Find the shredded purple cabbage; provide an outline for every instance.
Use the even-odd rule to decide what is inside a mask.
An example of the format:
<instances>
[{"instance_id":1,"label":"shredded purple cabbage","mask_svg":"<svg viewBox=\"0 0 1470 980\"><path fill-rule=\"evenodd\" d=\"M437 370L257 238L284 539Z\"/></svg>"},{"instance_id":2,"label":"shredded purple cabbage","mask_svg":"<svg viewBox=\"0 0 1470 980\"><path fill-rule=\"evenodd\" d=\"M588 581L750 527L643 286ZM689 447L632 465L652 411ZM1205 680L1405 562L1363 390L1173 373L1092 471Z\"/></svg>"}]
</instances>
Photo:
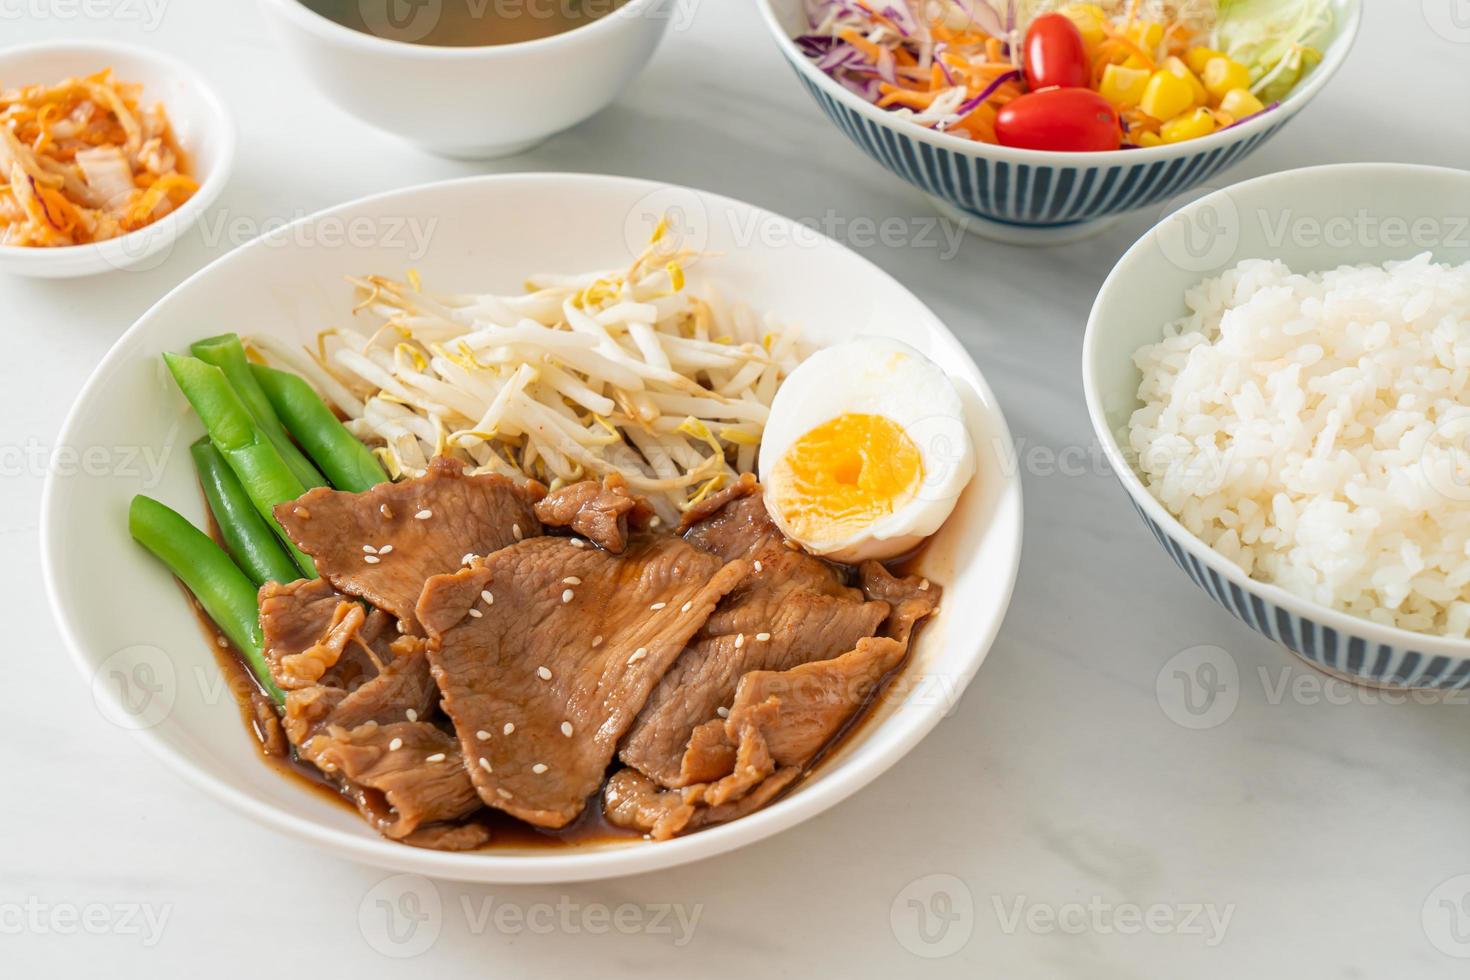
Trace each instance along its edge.
<instances>
[{"instance_id":1,"label":"shredded purple cabbage","mask_svg":"<svg viewBox=\"0 0 1470 980\"><path fill-rule=\"evenodd\" d=\"M966 115L985 102L1005 83L1021 77L1021 71L1013 70L997 77L978 94L962 103L956 110L956 114L961 116Z\"/></svg>"}]
</instances>

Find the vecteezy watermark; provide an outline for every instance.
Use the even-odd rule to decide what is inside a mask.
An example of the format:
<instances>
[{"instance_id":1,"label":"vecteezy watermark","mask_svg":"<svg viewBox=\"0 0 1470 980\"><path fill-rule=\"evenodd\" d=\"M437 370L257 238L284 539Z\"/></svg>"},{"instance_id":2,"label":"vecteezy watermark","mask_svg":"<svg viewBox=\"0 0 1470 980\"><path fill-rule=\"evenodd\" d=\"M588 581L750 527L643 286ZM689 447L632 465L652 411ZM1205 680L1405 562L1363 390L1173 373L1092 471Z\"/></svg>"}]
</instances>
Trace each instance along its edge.
<instances>
[{"instance_id":1,"label":"vecteezy watermark","mask_svg":"<svg viewBox=\"0 0 1470 980\"><path fill-rule=\"evenodd\" d=\"M457 902L446 903L433 881L415 874L398 874L376 882L359 903L358 922L361 935L372 949L391 958L413 958L431 949L446 927L450 909L457 911L465 929L474 936L493 932L503 935L642 935L666 938L674 947L683 948L693 940L705 907L699 903L607 903L579 901L564 893L554 901L518 902L486 894L461 894Z\"/></svg>"},{"instance_id":2,"label":"vecteezy watermark","mask_svg":"<svg viewBox=\"0 0 1470 980\"><path fill-rule=\"evenodd\" d=\"M1435 34L1451 42L1461 44L1470 44L1470 0L1421 0L1423 17Z\"/></svg>"},{"instance_id":3,"label":"vecteezy watermark","mask_svg":"<svg viewBox=\"0 0 1470 980\"><path fill-rule=\"evenodd\" d=\"M992 903L1001 931L1009 936L1022 931L1042 935L1061 933L1071 935L1172 935L1200 937L1207 948L1215 948L1223 941L1236 908L1234 904L1196 903L1155 903L1144 905L1128 902L1112 902L1096 895L1086 902L1045 903L1033 901L1023 894L1009 898L992 895Z\"/></svg>"},{"instance_id":4,"label":"vecteezy watermark","mask_svg":"<svg viewBox=\"0 0 1470 980\"><path fill-rule=\"evenodd\" d=\"M1193 730L1209 730L1223 725L1232 717L1246 688L1237 660L1222 647L1201 645L1178 652L1165 663L1156 677L1156 699L1164 715L1179 726ZM1259 689L1259 703L1272 707L1288 704L1306 707L1359 705L1364 706L1416 704L1421 705L1470 705L1470 689L1398 689L1358 685L1331 675L1293 665L1274 668L1259 665L1251 675Z\"/></svg>"},{"instance_id":5,"label":"vecteezy watermark","mask_svg":"<svg viewBox=\"0 0 1470 980\"><path fill-rule=\"evenodd\" d=\"M462 29L473 23L491 23L498 21L528 20L571 25L595 19L618 17L638 17L667 20L671 30L682 31L692 23L700 0L654 0L642 3L627 3L623 0L358 0L357 7L363 26L369 33L385 39L409 43L424 41L445 22Z\"/></svg>"},{"instance_id":6,"label":"vecteezy watermark","mask_svg":"<svg viewBox=\"0 0 1470 980\"><path fill-rule=\"evenodd\" d=\"M1446 880L1431 891L1424 901L1421 911L1421 923L1426 936L1436 949L1448 956L1470 960L1470 874L1461 874Z\"/></svg>"},{"instance_id":7,"label":"vecteezy watermark","mask_svg":"<svg viewBox=\"0 0 1470 980\"><path fill-rule=\"evenodd\" d=\"M147 271L158 267L170 257L180 242L194 235L207 250L221 253L251 242L259 242L261 247L335 250L379 248L399 251L405 263L417 262L427 255L438 226L438 218L424 219L407 215L353 216L323 215L307 221L305 210L283 215L256 215L219 208L202 214L192 229L182 232L168 217L108 243L117 245L117 255L108 254L115 268L131 271Z\"/></svg>"},{"instance_id":8,"label":"vecteezy watermark","mask_svg":"<svg viewBox=\"0 0 1470 980\"><path fill-rule=\"evenodd\" d=\"M895 895L890 908L890 923L894 936L903 948L917 956L928 959L942 958L954 955L967 945L974 931L975 911L973 895L966 882L951 874L936 873L923 876L908 883Z\"/></svg>"},{"instance_id":9,"label":"vecteezy watermark","mask_svg":"<svg viewBox=\"0 0 1470 980\"><path fill-rule=\"evenodd\" d=\"M31 437L22 443L0 445L0 478L43 477L49 474L62 478L82 476L92 478L114 477L141 480L143 489L150 489L157 486L172 454L172 442L161 446L124 445L112 446L96 445L80 446L65 444L53 447Z\"/></svg>"},{"instance_id":10,"label":"vecteezy watermark","mask_svg":"<svg viewBox=\"0 0 1470 980\"><path fill-rule=\"evenodd\" d=\"M161 939L173 909L171 902L161 905L143 902L48 902L35 895L21 901L0 901L0 935L56 935L67 936L81 934L139 937L142 947L153 948Z\"/></svg>"},{"instance_id":11,"label":"vecteezy watermark","mask_svg":"<svg viewBox=\"0 0 1470 980\"><path fill-rule=\"evenodd\" d=\"M146 644L137 644L118 650L103 661L93 675L92 692L94 701L100 713L118 727L130 730L145 730L156 726L170 715L178 698L178 674L172 658L161 648Z\"/></svg>"},{"instance_id":12,"label":"vecteezy watermark","mask_svg":"<svg viewBox=\"0 0 1470 980\"><path fill-rule=\"evenodd\" d=\"M98 21L138 25L141 30L151 32L160 26L170 0L0 0L0 21L57 21L61 22Z\"/></svg>"},{"instance_id":13,"label":"vecteezy watermark","mask_svg":"<svg viewBox=\"0 0 1470 980\"><path fill-rule=\"evenodd\" d=\"M661 248L670 252L686 249L695 253L709 250L712 239L721 242L721 247L780 249L821 247L831 239L860 251L878 247L934 251L941 262L956 258L966 237L965 227L937 214L902 216L844 215L831 208L818 215L784 217L760 211L739 212L719 207L713 213L699 192L679 187L661 187L638 200L625 216L624 239L630 255L640 254L657 235Z\"/></svg>"},{"instance_id":14,"label":"vecteezy watermark","mask_svg":"<svg viewBox=\"0 0 1470 980\"><path fill-rule=\"evenodd\" d=\"M1371 249L1428 250L1439 248L1464 248L1470 245L1470 214L1389 214L1365 206L1339 213L1309 213L1292 207L1241 209L1231 189L1213 191L1203 188L1167 203L1161 213L1163 217L1151 237L1168 262L1185 271L1202 274L1228 267L1240 252L1243 240L1259 240L1266 249L1279 250L1289 247L1336 250L1347 254Z\"/></svg>"},{"instance_id":15,"label":"vecteezy watermark","mask_svg":"<svg viewBox=\"0 0 1470 980\"><path fill-rule=\"evenodd\" d=\"M1156 699L1166 717L1182 727L1196 730L1215 728L1227 721L1236 710L1240 693L1239 670L1234 658L1221 647L1202 645L1189 648L1174 655L1161 668L1156 678Z\"/></svg>"}]
</instances>

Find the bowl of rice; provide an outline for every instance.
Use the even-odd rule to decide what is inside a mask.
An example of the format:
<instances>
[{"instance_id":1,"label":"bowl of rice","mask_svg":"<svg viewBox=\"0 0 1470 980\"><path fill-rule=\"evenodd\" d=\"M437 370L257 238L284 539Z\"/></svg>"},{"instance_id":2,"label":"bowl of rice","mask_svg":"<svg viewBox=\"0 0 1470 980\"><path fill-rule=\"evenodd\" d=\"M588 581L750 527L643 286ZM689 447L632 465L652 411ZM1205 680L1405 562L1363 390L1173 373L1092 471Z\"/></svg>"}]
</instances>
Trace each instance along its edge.
<instances>
[{"instance_id":1,"label":"bowl of rice","mask_svg":"<svg viewBox=\"0 0 1470 980\"><path fill-rule=\"evenodd\" d=\"M1082 359L1090 418L1111 465L1154 536L1191 580L1241 621L1328 672L1368 685L1444 689L1470 686L1470 172L1408 165L1348 164L1284 172L1241 183L1197 200L1162 220L1124 255L1100 291L1088 324Z\"/></svg>"}]
</instances>

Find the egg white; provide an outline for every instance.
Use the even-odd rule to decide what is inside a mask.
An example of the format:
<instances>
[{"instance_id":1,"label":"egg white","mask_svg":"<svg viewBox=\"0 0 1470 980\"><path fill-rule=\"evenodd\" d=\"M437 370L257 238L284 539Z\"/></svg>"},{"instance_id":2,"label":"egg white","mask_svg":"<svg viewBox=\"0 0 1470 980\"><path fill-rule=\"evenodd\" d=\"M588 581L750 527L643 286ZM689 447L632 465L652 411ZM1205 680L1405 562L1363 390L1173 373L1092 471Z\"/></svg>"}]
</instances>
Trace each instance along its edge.
<instances>
[{"instance_id":1,"label":"egg white","mask_svg":"<svg viewBox=\"0 0 1470 980\"><path fill-rule=\"evenodd\" d=\"M975 450L965 424L960 397L944 370L909 345L888 338L862 337L823 349L806 359L783 383L775 397L762 439L758 462L768 510L781 531L813 554L848 563L899 556L915 547L945 522L975 471ZM838 539L808 540L796 536L775 505L780 487L773 485L779 460L793 443L819 425L845 414L873 414L891 419L919 449L924 479L914 498L891 514L859 532Z\"/></svg>"}]
</instances>

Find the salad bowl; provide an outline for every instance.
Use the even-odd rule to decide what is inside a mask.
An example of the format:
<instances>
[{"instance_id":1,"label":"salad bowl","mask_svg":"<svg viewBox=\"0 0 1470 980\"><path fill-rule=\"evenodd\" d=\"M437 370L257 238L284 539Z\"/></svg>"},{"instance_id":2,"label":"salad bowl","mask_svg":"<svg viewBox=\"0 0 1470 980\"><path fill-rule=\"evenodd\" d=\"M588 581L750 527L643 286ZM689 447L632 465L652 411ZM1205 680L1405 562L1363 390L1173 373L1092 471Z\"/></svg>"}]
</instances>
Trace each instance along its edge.
<instances>
[{"instance_id":1,"label":"salad bowl","mask_svg":"<svg viewBox=\"0 0 1470 980\"><path fill-rule=\"evenodd\" d=\"M809 59L793 40L809 29L805 0L758 0L766 23L800 83L834 125L876 163L925 192L940 211L980 236L1019 245L1057 245L1090 237L1129 212L1166 202L1195 188L1241 160L1275 135L1325 87L1348 56L1361 24L1361 0L1332 0L1333 35L1323 50L1323 58L1277 107L1201 138L1174 144L1100 152L1066 153L1021 149L975 141L913 124L847 90Z\"/></svg>"},{"instance_id":2,"label":"salad bowl","mask_svg":"<svg viewBox=\"0 0 1470 980\"><path fill-rule=\"evenodd\" d=\"M323 212L237 250L187 280L138 321L109 352L82 391L59 438L87 457L85 447L133 447L125 464L48 479L43 502L43 566L47 591L63 634L102 711L197 785L246 815L331 852L394 870L463 880L518 882L586 880L649 871L715 855L771 835L838 803L893 765L945 716L984 659L1009 603L1020 554L1021 500L1005 420L989 388L961 344L918 299L867 260L774 214L716 195L630 179L587 175L518 174L475 178L387 193ZM727 297L740 298L800 328L809 347L845 339L852 328L904 340L944 368L957 389L980 471L923 554L921 570L946 590L940 613L920 634L893 694L874 703L855 738L847 738L787 797L743 819L664 842L623 839L545 848L506 844L481 851L450 853L407 847L377 835L349 808L264 764L221 677L210 639L162 565L128 537L128 501L139 492L174 502L197 526L206 513L188 450L200 427L161 364L161 352L184 350L205 326L304 344L350 315L355 293L346 276L413 269L429 288L519 290L525 276L558 268L618 268L640 252L662 215L677 212L689 247L708 253ZM396 228L406 219L426 233L429 247L422 255L411 236L380 235L373 244L317 248L313 229L331 224ZM145 671L155 698L144 712L115 681ZM785 229L789 234L741 238L752 221ZM803 277L786 274L799 261Z\"/></svg>"}]
</instances>

